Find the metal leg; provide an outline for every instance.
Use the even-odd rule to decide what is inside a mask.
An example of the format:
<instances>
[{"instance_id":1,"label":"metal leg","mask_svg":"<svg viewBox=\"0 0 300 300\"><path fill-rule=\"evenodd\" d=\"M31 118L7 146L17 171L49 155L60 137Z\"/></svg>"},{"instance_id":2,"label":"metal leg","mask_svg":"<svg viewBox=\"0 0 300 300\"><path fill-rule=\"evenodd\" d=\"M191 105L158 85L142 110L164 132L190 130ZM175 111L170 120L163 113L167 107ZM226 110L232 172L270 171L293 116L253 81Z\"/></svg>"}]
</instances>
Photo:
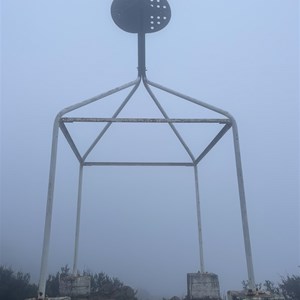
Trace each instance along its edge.
<instances>
[{"instance_id":1,"label":"metal leg","mask_svg":"<svg viewBox=\"0 0 300 300\"><path fill-rule=\"evenodd\" d=\"M83 169L83 165L81 164L80 163L79 174L78 192L77 209L76 229L75 236L75 243L74 252L73 271L73 275L76 275L77 273L78 252L79 240L80 226L81 210L82 190Z\"/></svg>"},{"instance_id":2,"label":"metal leg","mask_svg":"<svg viewBox=\"0 0 300 300\"><path fill-rule=\"evenodd\" d=\"M55 180L55 176L57 155L58 136L59 126L59 120L60 119L56 118L54 123L53 130L52 144L50 166L49 180L48 187L48 191L47 202L45 223L44 232L43 249L41 261L40 277L39 282L39 290L38 288L40 298L44 299L45 295L46 283L46 278L48 258L50 237L51 229L52 216L53 202L53 197Z\"/></svg>"},{"instance_id":3,"label":"metal leg","mask_svg":"<svg viewBox=\"0 0 300 300\"><path fill-rule=\"evenodd\" d=\"M253 290L255 290L255 282L253 265L251 247L249 230L247 212L245 196L245 192L244 185L242 167L240 150L238 132L236 121L232 118L232 124L233 136L235 155L237 175L239 193L242 222L244 241L246 258L248 274L249 287Z\"/></svg>"},{"instance_id":4,"label":"metal leg","mask_svg":"<svg viewBox=\"0 0 300 300\"><path fill-rule=\"evenodd\" d=\"M198 174L198 170L196 165L194 165L195 184L196 196L197 217L198 229L199 250L200 262L200 269L201 273L204 273L205 271L204 263L203 244L202 234L201 217L200 202L199 185Z\"/></svg>"}]
</instances>

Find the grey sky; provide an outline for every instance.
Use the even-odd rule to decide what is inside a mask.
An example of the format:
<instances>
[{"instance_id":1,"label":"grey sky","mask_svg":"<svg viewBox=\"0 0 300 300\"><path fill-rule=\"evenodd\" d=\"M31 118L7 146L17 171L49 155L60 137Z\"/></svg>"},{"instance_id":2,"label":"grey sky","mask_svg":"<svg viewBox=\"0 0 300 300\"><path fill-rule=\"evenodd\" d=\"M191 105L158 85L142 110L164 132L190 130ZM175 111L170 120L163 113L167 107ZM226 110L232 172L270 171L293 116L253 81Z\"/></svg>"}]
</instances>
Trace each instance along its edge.
<instances>
[{"instance_id":1,"label":"grey sky","mask_svg":"<svg viewBox=\"0 0 300 300\"><path fill-rule=\"evenodd\" d=\"M299 272L300 257L299 176L299 7L298 0L253 0L237 1L171 0L172 20L163 31L147 36L147 74L149 79L226 110L235 115L239 128L256 281L267 279L278 281L281 275ZM137 62L136 36L122 31L115 26L110 16L110 0L24 1L2 1L1 161L1 263L30 273L37 280L40 265L48 179L52 125L56 113L65 107L135 79ZM93 168L85 170L79 266L95 272L103 271L122 280L136 288L144 287L154 294L183 296L186 291L186 273L197 271L199 267L197 241L195 200L192 170L185 168ZM222 290L239 288L241 280L246 279L246 271L231 133L229 132L199 167L206 269L219 275ZM49 272L56 272L61 265L72 263L78 166L65 140L61 137L59 143L59 152L49 267ZM134 127L126 125L112 128L96 154L109 160L117 157L123 159L150 156L160 159L168 158L180 161L185 154L165 127ZM141 90L124 111L123 116L152 116L156 114L150 101ZM214 129L195 125L181 130L195 151L207 140ZM196 117L205 112L181 101L162 99L171 116ZM113 97L72 115L110 116L120 99ZM71 129L76 134L81 148L96 135L95 127Z\"/></svg>"}]
</instances>

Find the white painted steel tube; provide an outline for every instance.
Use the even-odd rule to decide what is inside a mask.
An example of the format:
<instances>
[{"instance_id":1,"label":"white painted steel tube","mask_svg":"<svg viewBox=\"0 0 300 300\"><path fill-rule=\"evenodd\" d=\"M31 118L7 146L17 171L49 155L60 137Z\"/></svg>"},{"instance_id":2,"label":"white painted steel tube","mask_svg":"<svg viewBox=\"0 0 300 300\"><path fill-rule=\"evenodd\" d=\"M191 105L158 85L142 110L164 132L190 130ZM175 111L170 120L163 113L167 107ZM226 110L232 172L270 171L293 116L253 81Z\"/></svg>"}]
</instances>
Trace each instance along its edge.
<instances>
[{"instance_id":1,"label":"white painted steel tube","mask_svg":"<svg viewBox=\"0 0 300 300\"><path fill-rule=\"evenodd\" d=\"M77 205L77 213L76 224L75 241L74 252L73 271L73 275L77 275L78 254L79 242L80 226L81 212L82 192L83 172L83 166L84 165L80 164L79 171L78 194Z\"/></svg>"},{"instance_id":2,"label":"white painted steel tube","mask_svg":"<svg viewBox=\"0 0 300 300\"><path fill-rule=\"evenodd\" d=\"M158 100L152 91L148 84L146 77L143 77L143 82L146 89L156 105L164 117L165 119L169 119L168 115L167 114ZM169 125L180 142L193 162L193 163L195 162L195 158L192 152L189 148L180 134L176 128L173 123L169 123Z\"/></svg>"},{"instance_id":3,"label":"white painted steel tube","mask_svg":"<svg viewBox=\"0 0 300 300\"><path fill-rule=\"evenodd\" d=\"M53 198L55 179L56 164L57 154L58 136L59 126L59 120L60 119L56 118L54 123L53 130L52 144L50 166L49 178L48 189L47 202L45 223L44 232L43 248L42 253L40 274L39 283L38 294L40 298L38 299L44 299L46 286L47 267L48 259L50 238L52 217L53 202Z\"/></svg>"},{"instance_id":4,"label":"white painted steel tube","mask_svg":"<svg viewBox=\"0 0 300 300\"><path fill-rule=\"evenodd\" d=\"M112 123L113 122L108 122L98 135L94 141L83 156L83 160L84 162L91 151L92 151L99 141L103 136L111 125ZM125 99L113 115L113 118L116 118L123 109L128 102L131 98L137 89L140 83L140 79L138 82L137 80L133 88Z\"/></svg>"},{"instance_id":5,"label":"white painted steel tube","mask_svg":"<svg viewBox=\"0 0 300 300\"><path fill-rule=\"evenodd\" d=\"M238 131L236 121L232 118L232 127L234 147L236 164L237 176L239 193L240 201L240 205L242 221L244 241L245 250L248 275L249 286L253 291L256 288L255 283L254 271L253 264L250 237L248 221L245 194L242 166L240 149Z\"/></svg>"},{"instance_id":6,"label":"white painted steel tube","mask_svg":"<svg viewBox=\"0 0 300 300\"><path fill-rule=\"evenodd\" d=\"M205 272L204 258L203 241L202 231L201 216L200 199L199 186L199 182L197 165L194 165L195 186L196 196L196 204L197 214L198 234L199 247L200 267L200 272L203 273Z\"/></svg>"}]
</instances>

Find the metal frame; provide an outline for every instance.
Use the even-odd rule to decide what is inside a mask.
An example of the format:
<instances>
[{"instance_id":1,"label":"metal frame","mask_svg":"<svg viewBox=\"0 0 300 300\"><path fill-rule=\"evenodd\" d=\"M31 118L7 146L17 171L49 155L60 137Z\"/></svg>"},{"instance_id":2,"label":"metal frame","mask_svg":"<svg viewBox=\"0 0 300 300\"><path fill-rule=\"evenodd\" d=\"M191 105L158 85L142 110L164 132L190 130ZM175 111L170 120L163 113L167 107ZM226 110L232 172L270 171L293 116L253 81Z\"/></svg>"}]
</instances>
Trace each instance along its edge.
<instances>
[{"instance_id":1,"label":"metal frame","mask_svg":"<svg viewBox=\"0 0 300 300\"><path fill-rule=\"evenodd\" d=\"M226 133L232 127L239 193L245 248L249 283L253 289L255 285L247 214L240 150L237 125L235 120L228 112L191 97L187 96L148 80L146 76L139 76L137 79L107 92L66 108L59 112L54 121L52 143L47 203L43 247L39 287L39 292L45 294L46 277L51 227L53 199L55 179L58 138L59 128L62 131L79 163L79 173L76 228L75 239L73 269L73 273L77 274L77 268L80 226L80 218L82 195L82 187L83 171L84 167L94 166L176 166L193 167L195 180L196 201L199 245L200 271L205 273L200 206L200 199L198 173L197 167L200 162ZM88 161L87 158L112 124L117 122L122 123L167 123L182 145L190 158L190 161L184 162L112 162ZM214 119L173 119L169 117L150 87L155 88L220 114L226 118ZM222 128L201 153L195 157L174 125L177 123L206 123L225 124ZM65 114L97 101L131 87L132 88L127 96L115 112L111 118L84 118L64 117ZM141 82L164 117L165 118L118 118L119 114L131 98L139 86ZM84 154L80 154L65 124L75 122L105 122L106 124Z\"/></svg>"},{"instance_id":2,"label":"metal frame","mask_svg":"<svg viewBox=\"0 0 300 300\"><path fill-rule=\"evenodd\" d=\"M43 245L39 285L39 298L44 300L51 228L53 200L56 170L58 139L59 130L60 128L74 153L79 163L79 174L77 208L77 214L75 238L73 268L73 275L77 273L78 250L79 242L83 171L84 167L95 166L175 166L193 167L194 171L199 246L200 268L200 272L205 272L202 233L198 171L197 166L201 161L226 133L232 127L239 195L244 241L245 251L248 275L249 287L255 290L255 283L250 241L242 166L237 125L235 120L232 115L225 111L216 107L153 82L147 79L146 74L145 43L145 32L141 30L137 32L138 36L138 76L135 80L104 93L61 110L57 115L54 122L53 130L51 156L46 213ZM190 161L184 162L103 162L87 161L87 157L93 150L110 127L115 122L148 123L167 123L189 156ZM166 112L155 95L152 88L162 91L220 114L226 118L216 119L171 119ZM224 125L218 133L201 153L195 157L182 137L175 127L175 123L216 123ZM129 88L132 88L111 118L72 118L64 117L65 114ZM141 82L164 118L118 118L119 114L127 104L138 88ZM80 154L65 124L70 122L105 122L106 124L84 154Z\"/></svg>"}]
</instances>

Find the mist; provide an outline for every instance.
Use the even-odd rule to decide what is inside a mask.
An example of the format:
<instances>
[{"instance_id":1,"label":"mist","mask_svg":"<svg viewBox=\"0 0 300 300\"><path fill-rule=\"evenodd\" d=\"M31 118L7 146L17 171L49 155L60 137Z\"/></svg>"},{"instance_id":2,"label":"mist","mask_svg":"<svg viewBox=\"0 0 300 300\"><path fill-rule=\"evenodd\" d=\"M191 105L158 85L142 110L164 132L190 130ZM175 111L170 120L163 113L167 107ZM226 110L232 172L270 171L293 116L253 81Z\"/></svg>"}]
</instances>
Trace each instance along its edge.
<instances>
[{"instance_id":1,"label":"mist","mask_svg":"<svg viewBox=\"0 0 300 300\"><path fill-rule=\"evenodd\" d=\"M171 1L172 19L164 30L146 36L146 62L148 79L230 112L236 118L239 131L255 275L257 283L267 279L277 282L283 275L299 273L300 257L299 153L299 5L295 0L207 1ZM137 75L137 37L119 29L110 17L110 1L57 1L45 2L13 0L2 2L1 85L1 233L0 264L30 273L33 281L37 282L39 277L46 207L53 120L61 109L114 88L135 79ZM185 167L111 167L85 167L84 174L79 255L79 269L105 273L116 277L135 288L162 297L186 295L186 273L200 271L195 192L193 169ZM240 288L247 274L232 137L230 130L199 165L199 179L205 263L207 271L218 274L222 291ZM89 158L110 161L186 161L187 155L167 124L120 124L113 124ZM72 266L73 260L78 178L78 162L61 132L59 142L48 272L54 273L64 265ZM185 124L177 127L195 154L201 152L220 127L201 124ZM217 116L195 105L156 91L170 117L196 118ZM119 117L160 117L159 112L141 85ZM69 115L76 116L110 117L129 91L127 90ZM68 129L84 153L104 124L69 124Z\"/></svg>"}]
</instances>

